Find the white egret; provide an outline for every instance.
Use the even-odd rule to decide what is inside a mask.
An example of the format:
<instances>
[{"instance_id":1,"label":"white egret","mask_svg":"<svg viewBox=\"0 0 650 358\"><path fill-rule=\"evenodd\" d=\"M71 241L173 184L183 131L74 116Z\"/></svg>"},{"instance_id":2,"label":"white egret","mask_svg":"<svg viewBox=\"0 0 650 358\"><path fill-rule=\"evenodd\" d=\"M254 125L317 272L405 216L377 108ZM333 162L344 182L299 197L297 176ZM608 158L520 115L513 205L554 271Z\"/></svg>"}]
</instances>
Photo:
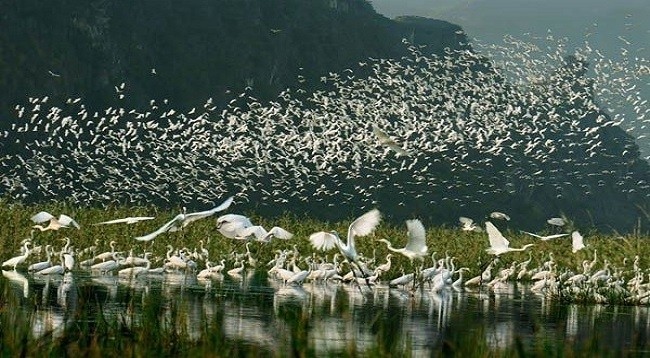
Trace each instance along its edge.
<instances>
[{"instance_id":1,"label":"white egret","mask_svg":"<svg viewBox=\"0 0 650 358\"><path fill-rule=\"evenodd\" d=\"M142 236L136 237L135 240L142 241L150 241L162 233L171 232L178 230L197 220L208 217L216 213L227 209L233 201L234 197L229 197L220 205L212 209L200 212L190 213L189 214L183 213L179 214L152 233Z\"/></svg>"},{"instance_id":2,"label":"white egret","mask_svg":"<svg viewBox=\"0 0 650 358\"><path fill-rule=\"evenodd\" d=\"M326 250L334 246L338 247L343 256L350 261L357 263L358 257L356 250L354 239L357 236L365 236L372 233L381 220L381 214L378 209L374 209L357 218L352 222L348 229L347 241L344 245L336 231L315 233L310 236L310 241L315 248L321 250Z\"/></svg>"},{"instance_id":3,"label":"white egret","mask_svg":"<svg viewBox=\"0 0 650 358\"><path fill-rule=\"evenodd\" d=\"M252 222L245 216L237 214L226 214L217 218L217 228L220 233L227 238L235 238L239 236L239 232L243 229L253 226Z\"/></svg>"},{"instance_id":4,"label":"white egret","mask_svg":"<svg viewBox=\"0 0 650 358\"><path fill-rule=\"evenodd\" d=\"M580 250L584 248L585 248L583 237L578 231L573 231L571 235L572 239L572 252L575 253ZM594 256L596 255L594 250Z\"/></svg>"},{"instance_id":5,"label":"white egret","mask_svg":"<svg viewBox=\"0 0 650 358\"><path fill-rule=\"evenodd\" d=\"M566 233L561 234L557 234L544 236L535 234L530 232L524 231L522 230L523 233L527 234L540 239L543 241L547 241L553 239L570 235Z\"/></svg>"},{"instance_id":6,"label":"white egret","mask_svg":"<svg viewBox=\"0 0 650 358\"><path fill-rule=\"evenodd\" d=\"M91 260L95 261L96 260L105 261L108 259L113 257L116 251L115 250L116 241L111 241L109 244L110 248L111 246L111 251L108 251L97 255Z\"/></svg>"},{"instance_id":7,"label":"white egret","mask_svg":"<svg viewBox=\"0 0 650 358\"><path fill-rule=\"evenodd\" d=\"M509 248L509 242L501 233L491 222L487 221L485 224L486 226L486 230L488 234L491 247L485 250L490 254L498 256L504 253L515 251L524 251L535 244L527 244L520 248Z\"/></svg>"},{"instance_id":8,"label":"white egret","mask_svg":"<svg viewBox=\"0 0 650 358\"><path fill-rule=\"evenodd\" d=\"M333 242L334 244L348 261L357 265L357 267L361 268L358 258L354 240L355 236L365 236L372 233L381 220L381 214L379 210L373 209L354 220L348 228L347 243L342 242L337 232L333 231L329 233L323 232L310 235L310 240L313 246L318 249L330 248ZM351 272L356 276L353 266ZM361 271L364 278L365 274Z\"/></svg>"},{"instance_id":9,"label":"white egret","mask_svg":"<svg viewBox=\"0 0 650 358\"><path fill-rule=\"evenodd\" d=\"M387 248L391 251L399 253L407 257L412 262L416 259L422 259L427 253L428 248L426 244L426 232L424 227L420 220L416 219L406 221L408 237L408 242L406 246L400 249L394 248L389 240L383 239L378 240L387 244Z\"/></svg>"},{"instance_id":10,"label":"white egret","mask_svg":"<svg viewBox=\"0 0 650 358\"><path fill-rule=\"evenodd\" d=\"M26 260L30 253L29 245L31 245L31 241L26 241L23 246L24 249L24 253L7 260L2 263L2 267L13 267L14 272L15 271L17 266L21 264Z\"/></svg>"},{"instance_id":11,"label":"white egret","mask_svg":"<svg viewBox=\"0 0 650 358\"><path fill-rule=\"evenodd\" d=\"M236 267L227 271L227 274L231 276L236 276L234 277L241 275L241 273L244 269L245 268L245 264L243 260L242 260L239 267Z\"/></svg>"},{"instance_id":12,"label":"white egret","mask_svg":"<svg viewBox=\"0 0 650 358\"><path fill-rule=\"evenodd\" d=\"M482 231L481 227L479 226L470 218L465 217L461 216L460 218L459 216L459 222L461 225L461 230L466 231L475 231L479 232Z\"/></svg>"},{"instance_id":13,"label":"white egret","mask_svg":"<svg viewBox=\"0 0 650 358\"><path fill-rule=\"evenodd\" d=\"M72 226L80 230L80 225L73 219L69 216L61 213L58 219L51 214L45 211L42 211L31 217L31 220L37 224L41 224L49 221L48 226L44 227L41 225L35 225L32 227L38 229L41 231L53 230L57 230L61 228L66 228Z\"/></svg>"},{"instance_id":14,"label":"white egret","mask_svg":"<svg viewBox=\"0 0 650 358\"><path fill-rule=\"evenodd\" d=\"M310 259L308 257L307 261L308 265L308 270L303 270L297 273L293 274L293 276L286 280L286 284L302 284L305 279L311 274L313 269L312 264Z\"/></svg>"}]
</instances>

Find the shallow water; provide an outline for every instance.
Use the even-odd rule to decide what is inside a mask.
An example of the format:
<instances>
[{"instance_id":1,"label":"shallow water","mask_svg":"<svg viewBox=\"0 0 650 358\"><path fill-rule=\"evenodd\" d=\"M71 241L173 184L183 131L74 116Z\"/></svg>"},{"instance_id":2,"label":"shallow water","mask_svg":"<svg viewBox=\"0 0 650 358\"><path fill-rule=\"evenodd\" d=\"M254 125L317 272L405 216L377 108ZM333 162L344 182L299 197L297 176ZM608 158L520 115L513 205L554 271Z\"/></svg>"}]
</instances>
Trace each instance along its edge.
<instances>
[{"instance_id":1,"label":"shallow water","mask_svg":"<svg viewBox=\"0 0 650 358\"><path fill-rule=\"evenodd\" d=\"M11 271L2 271L12 288L9 294L15 295L24 306L34 310L30 324L33 338L49 335L56 337L64 334L66 325L75 324L72 312L81 305L91 313L87 317L119 318L127 327L145 318L139 310L146 299L160 304L158 315L164 324L170 324L193 340L200 339L205 325L218 325L227 339L278 354L289 351L295 344L305 344L316 354L348 352L353 351L362 353L378 345L390 347L389 351L407 352L414 356L429 356L443 351L459 340L489 350L500 351L521 343L526 350L542 343L580 348L596 339L604 350L648 353L646 339L650 328L650 308L637 306L567 305L529 292L526 285L512 284L496 291L445 291L435 294L426 288L414 294L409 290L388 287L381 284L373 288L334 283L307 283L302 286L285 286L267 278L264 272L236 278L227 276L211 281L198 281L194 275L176 274L153 275L133 281L112 276L92 276L82 272L68 273L62 277L36 277ZM184 322L172 321L173 310L184 312Z\"/></svg>"}]
</instances>

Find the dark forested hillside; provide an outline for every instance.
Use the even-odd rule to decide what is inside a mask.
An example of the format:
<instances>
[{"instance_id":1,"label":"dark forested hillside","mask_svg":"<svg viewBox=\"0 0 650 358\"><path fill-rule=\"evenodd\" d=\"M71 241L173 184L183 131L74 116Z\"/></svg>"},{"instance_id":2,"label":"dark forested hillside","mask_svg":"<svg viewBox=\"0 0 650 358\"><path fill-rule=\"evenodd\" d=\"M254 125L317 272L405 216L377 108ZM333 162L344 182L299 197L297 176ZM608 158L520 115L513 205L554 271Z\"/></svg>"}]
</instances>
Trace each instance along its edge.
<instances>
[{"instance_id":1,"label":"dark forested hillside","mask_svg":"<svg viewBox=\"0 0 650 358\"><path fill-rule=\"evenodd\" d=\"M24 102L27 96L81 96L88 105L105 106L116 98L114 86L126 82L124 104L136 106L154 99L167 98L178 107L191 107L211 96L218 103L224 99L226 90L238 92L247 86L252 87L254 94L262 99L272 98L281 90L296 83L300 75L309 81L317 81L320 76L331 71L339 71L369 57L393 58L403 56L406 51L400 40L406 37L418 44L426 44L430 51L440 52L444 47L456 47L466 38L458 32L459 27L442 21L403 18L396 22L376 14L368 2L360 0L243 0L185 1L151 0L136 1L78 0L65 1L11 0L4 3L0 21L0 113L7 115L7 110L16 103Z\"/></svg>"}]
</instances>

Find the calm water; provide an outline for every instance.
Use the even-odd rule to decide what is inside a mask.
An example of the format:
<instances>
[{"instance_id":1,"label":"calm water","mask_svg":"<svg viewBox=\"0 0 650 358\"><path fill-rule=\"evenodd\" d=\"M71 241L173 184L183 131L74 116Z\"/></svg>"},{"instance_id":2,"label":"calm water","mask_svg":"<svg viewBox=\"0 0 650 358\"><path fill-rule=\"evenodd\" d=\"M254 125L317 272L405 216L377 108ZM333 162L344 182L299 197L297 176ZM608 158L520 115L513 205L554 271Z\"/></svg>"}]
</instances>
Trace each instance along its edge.
<instances>
[{"instance_id":1,"label":"calm water","mask_svg":"<svg viewBox=\"0 0 650 358\"><path fill-rule=\"evenodd\" d=\"M440 351L452 335L479 338L478 345L492 349L511 348L518 337L526 347L531 347L539 340L555 343L569 342L579 347L595 337L607 349L645 353L647 335L650 330L650 307L564 305L529 292L525 285L511 285L497 291L446 291L439 294L426 291L412 295L410 291L379 285L373 288L334 283L323 284L307 283L302 287L284 286L266 278L265 273L236 278L227 276L220 280L198 282L194 275L175 274L153 275L133 282L113 276L92 277L82 273L69 273L62 277L35 277L3 270L4 279L10 281L11 291L23 304L35 303L36 310L31 327L35 339L50 333L54 337L62 334L65 326L73 323L69 313L78 308L81 296L93 298L83 302L98 318L102 312L106 319L117 316L128 325L140 319L139 304L149 297L160 301L160 317L171 317L171 310L178 309L188 313L185 322L172 323L192 338L198 339L203 324L218 324L227 338L279 353L291 348L297 330L307 330L308 344L316 353L343 352L353 344L359 353L380 342L411 352L415 356L427 356Z\"/></svg>"}]
</instances>

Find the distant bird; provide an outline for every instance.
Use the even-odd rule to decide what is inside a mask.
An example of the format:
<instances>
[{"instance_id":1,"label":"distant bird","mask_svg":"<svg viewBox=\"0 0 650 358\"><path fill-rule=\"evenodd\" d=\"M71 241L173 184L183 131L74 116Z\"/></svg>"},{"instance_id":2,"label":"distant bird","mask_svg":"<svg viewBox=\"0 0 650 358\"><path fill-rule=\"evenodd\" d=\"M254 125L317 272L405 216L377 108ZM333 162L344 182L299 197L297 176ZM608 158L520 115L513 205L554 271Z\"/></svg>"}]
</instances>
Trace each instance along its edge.
<instances>
[{"instance_id":1,"label":"distant bird","mask_svg":"<svg viewBox=\"0 0 650 358\"><path fill-rule=\"evenodd\" d=\"M61 75L53 72L54 71L48 70L48 73L53 77L61 77Z\"/></svg>"},{"instance_id":2,"label":"distant bird","mask_svg":"<svg viewBox=\"0 0 650 358\"><path fill-rule=\"evenodd\" d=\"M547 220L547 223L554 226L563 226L567 223L566 222L563 218L558 217L554 217Z\"/></svg>"},{"instance_id":3,"label":"distant bird","mask_svg":"<svg viewBox=\"0 0 650 358\"><path fill-rule=\"evenodd\" d=\"M226 214L217 218L217 229L221 234L227 238L233 239L240 236L239 234L241 230L253 226L252 222L245 216L237 214Z\"/></svg>"},{"instance_id":4,"label":"distant bird","mask_svg":"<svg viewBox=\"0 0 650 358\"><path fill-rule=\"evenodd\" d=\"M494 219L510 221L510 217L507 214L500 212L491 212L489 216Z\"/></svg>"},{"instance_id":5,"label":"distant bird","mask_svg":"<svg viewBox=\"0 0 650 358\"><path fill-rule=\"evenodd\" d=\"M513 251L523 251L535 244L528 244L520 248L509 248L509 242L491 222L487 221L485 224L487 233L488 233L491 248L485 250L490 254L497 256L501 255L501 254Z\"/></svg>"},{"instance_id":6,"label":"distant bird","mask_svg":"<svg viewBox=\"0 0 650 358\"><path fill-rule=\"evenodd\" d=\"M218 206L212 209L200 212L190 213L189 214L183 213L179 214L152 233L142 236L136 237L135 240L142 241L150 241L162 233L171 232L178 230L197 220L208 217L216 213L227 209L231 204L234 198L235 197L230 197Z\"/></svg>"},{"instance_id":7,"label":"distant bird","mask_svg":"<svg viewBox=\"0 0 650 358\"><path fill-rule=\"evenodd\" d=\"M475 231L479 232L482 231L481 227L477 225L474 222L471 218L463 217L462 216L458 218L461 225L461 230L466 231Z\"/></svg>"},{"instance_id":8,"label":"distant bird","mask_svg":"<svg viewBox=\"0 0 650 358\"><path fill-rule=\"evenodd\" d=\"M372 128L375 135L378 139L380 144L389 148L394 151L399 155L404 156L409 156L409 152L403 149L392 139L388 135L388 134L383 131L377 126L373 124Z\"/></svg>"},{"instance_id":9,"label":"distant bird","mask_svg":"<svg viewBox=\"0 0 650 358\"><path fill-rule=\"evenodd\" d=\"M128 218L117 219L106 221L101 222L93 224L94 225L105 225L123 223L129 224L133 224L141 221L150 220L154 219L156 217L126 217Z\"/></svg>"},{"instance_id":10,"label":"distant bird","mask_svg":"<svg viewBox=\"0 0 650 358\"><path fill-rule=\"evenodd\" d=\"M401 254L408 258L412 262L416 259L422 259L427 253L426 236L426 232L424 227L420 220L415 219L406 221L408 237L408 244L403 248L399 249L393 248L391 242L385 239L378 240L385 243L390 251L396 252Z\"/></svg>"},{"instance_id":11,"label":"distant bird","mask_svg":"<svg viewBox=\"0 0 650 358\"><path fill-rule=\"evenodd\" d=\"M549 240L566 236L570 235L566 233L561 234L557 234L545 236L538 235L530 232L524 231L522 230L523 233L527 234L545 241Z\"/></svg>"},{"instance_id":12,"label":"distant bird","mask_svg":"<svg viewBox=\"0 0 650 358\"><path fill-rule=\"evenodd\" d=\"M72 225L72 226L80 230L80 225L73 219L71 217L61 213L58 219L51 214L45 211L41 211L30 218L30 219L37 224L41 224L49 221L49 223L45 228L41 225L35 225L32 227L38 229L41 231L54 230L58 230L61 228L66 228Z\"/></svg>"},{"instance_id":13,"label":"distant bird","mask_svg":"<svg viewBox=\"0 0 650 358\"><path fill-rule=\"evenodd\" d=\"M585 246L583 240L583 236L577 231L573 231L571 235L572 237L572 252L574 253L586 247Z\"/></svg>"}]
</instances>

